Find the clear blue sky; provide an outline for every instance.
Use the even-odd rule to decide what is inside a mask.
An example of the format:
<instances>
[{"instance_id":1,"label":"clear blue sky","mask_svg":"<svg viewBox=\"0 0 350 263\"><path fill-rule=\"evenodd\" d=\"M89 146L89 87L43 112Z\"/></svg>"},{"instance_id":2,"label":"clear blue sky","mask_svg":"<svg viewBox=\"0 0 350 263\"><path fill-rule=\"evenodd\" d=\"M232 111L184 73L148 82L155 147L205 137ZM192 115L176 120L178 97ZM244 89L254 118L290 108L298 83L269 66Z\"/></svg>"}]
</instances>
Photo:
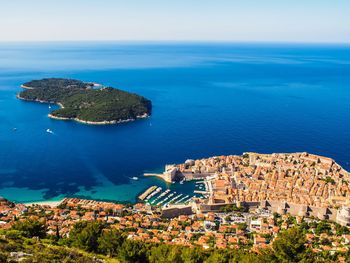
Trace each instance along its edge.
<instances>
[{"instance_id":1,"label":"clear blue sky","mask_svg":"<svg viewBox=\"0 0 350 263\"><path fill-rule=\"evenodd\" d=\"M13 41L24 40L28 41L43 40L61 41L70 40L149 40L153 41L164 40L215 41L270 41L315 42L350 42L350 0L0 0L0 41Z\"/></svg>"}]
</instances>

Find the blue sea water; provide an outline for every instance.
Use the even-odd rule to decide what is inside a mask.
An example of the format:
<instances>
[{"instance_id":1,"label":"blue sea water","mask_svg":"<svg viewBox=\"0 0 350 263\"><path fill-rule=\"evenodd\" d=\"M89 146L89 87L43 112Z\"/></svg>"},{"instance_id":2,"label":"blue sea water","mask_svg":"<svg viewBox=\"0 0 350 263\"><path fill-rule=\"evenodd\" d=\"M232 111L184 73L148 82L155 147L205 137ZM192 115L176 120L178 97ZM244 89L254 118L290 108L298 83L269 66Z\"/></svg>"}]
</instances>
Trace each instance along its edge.
<instances>
[{"instance_id":1,"label":"blue sea water","mask_svg":"<svg viewBox=\"0 0 350 263\"><path fill-rule=\"evenodd\" d=\"M153 184L174 188L179 192L189 193L194 189L191 183L168 185L156 178L141 178L144 171L161 171L166 163L181 163L188 159L255 151L264 153L305 151L332 157L346 169L350 169L350 47L345 45L308 45L304 44L214 43L64 43L0 43L0 195L18 202L26 202L58 199L64 196L74 196L107 200L133 202L138 194ZM150 119L114 126L92 126L71 122L58 121L47 118L49 105L19 101L15 98L23 82L44 77L65 77L97 82L140 94L153 101L153 113ZM138 181L130 180L134 176L140 176ZM48 134L45 129L51 129L55 134Z\"/></svg>"}]
</instances>

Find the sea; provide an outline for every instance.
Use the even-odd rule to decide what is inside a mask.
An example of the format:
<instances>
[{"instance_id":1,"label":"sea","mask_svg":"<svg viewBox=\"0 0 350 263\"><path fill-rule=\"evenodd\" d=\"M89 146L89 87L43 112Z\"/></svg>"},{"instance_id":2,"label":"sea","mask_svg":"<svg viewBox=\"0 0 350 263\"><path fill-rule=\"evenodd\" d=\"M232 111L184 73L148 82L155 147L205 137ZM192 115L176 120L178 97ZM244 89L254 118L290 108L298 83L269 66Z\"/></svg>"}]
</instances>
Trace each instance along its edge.
<instances>
[{"instance_id":1,"label":"sea","mask_svg":"<svg viewBox=\"0 0 350 263\"><path fill-rule=\"evenodd\" d=\"M65 197L73 197L131 203L135 202L138 195L150 186L156 185L186 194L192 194L195 187L192 182L168 184L157 178L143 176L143 172L162 172L166 164L182 163L189 159L195 159L248 152L270 153L279 152L308 152L333 158L346 169L350 171L350 45L329 44L263 43L128 42L29 42L25 43L0 43L0 195L12 201L24 203L59 200ZM20 85L25 82L48 77L74 78L89 82L95 82L136 93L151 99L153 104L152 116L148 119L116 125L98 126L49 119L46 115L57 106L23 101L16 99L16 94L21 91Z\"/></svg>"}]
</instances>

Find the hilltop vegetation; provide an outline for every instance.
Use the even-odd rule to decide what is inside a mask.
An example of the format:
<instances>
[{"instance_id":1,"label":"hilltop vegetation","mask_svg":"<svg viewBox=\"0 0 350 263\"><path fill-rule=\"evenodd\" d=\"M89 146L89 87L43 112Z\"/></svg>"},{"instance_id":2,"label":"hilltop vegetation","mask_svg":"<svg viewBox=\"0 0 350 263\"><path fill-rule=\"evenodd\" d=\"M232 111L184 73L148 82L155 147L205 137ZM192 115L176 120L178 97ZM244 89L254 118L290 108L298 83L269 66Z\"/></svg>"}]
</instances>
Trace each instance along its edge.
<instances>
[{"instance_id":1,"label":"hilltop vegetation","mask_svg":"<svg viewBox=\"0 0 350 263\"><path fill-rule=\"evenodd\" d=\"M321 256L305 246L306 240L302 227L294 227L280 233L270 248L263 249L256 253L241 249L214 249L204 250L199 247L189 247L156 243L147 243L129 240L123 232L110 228L106 224L96 221L92 222L82 221L76 223L68 238L62 238L58 235L45 235L45 221L40 218L29 218L14 223L11 229L1 230L0 243L0 262L12 262L16 257L20 257L23 262L138 262L150 262L154 263L163 262L196 263L208 263L212 262L221 263L250 262L337 262L337 254L333 255L325 251ZM350 259L349 252L346 259Z\"/></svg>"},{"instance_id":2,"label":"hilltop vegetation","mask_svg":"<svg viewBox=\"0 0 350 263\"><path fill-rule=\"evenodd\" d=\"M0 262L95 262L156 263L160 262L193 263L204 263L273 262L277 263L282 262L350 262L350 252L348 244L345 238L350 234L350 229L326 220L321 221L311 220L303 221L298 223L296 217L274 213L270 219L276 227L282 229L275 235L268 234L265 229L263 233L253 228L247 232L248 240L243 239L244 234L243 230L247 228L247 224L240 224L233 236L240 237L235 243L226 247L218 247L219 236L230 235L231 233L221 231L220 228L207 230L193 229L188 232L180 232L182 228L189 226L182 216L178 218L168 219L159 217L159 211L154 211L150 214L142 210L133 214L132 210L143 209L140 205L127 207L117 204L102 202L76 202L80 199L68 199L56 207L52 207L36 205L27 206L10 202L5 199L0 199ZM258 235L269 240L261 244L254 244ZM188 234L190 237L187 242L173 242ZM204 246L200 238L207 238L209 246ZM344 246L335 245L332 250L330 244L344 242ZM148 238L142 239L140 235Z\"/></svg>"},{"instance_id":3,"label":"hilltop vegetation","mask_svg":"<svg viewBox=\"0 0 350 263\"><path fill-rule=\"evenodd\" d=\"M115 123L127 120L134 120L138 118L146 117L150 115L152 106L151 101L139 95L131 93L110 87L94 88L93 84L71 79L49 78L50 79L35 80L25 83L21 86L26 89L19 93L18 97L23 100L45 102L59 104L62 106L60 109L52 111L49 116L58 119L73 119L84 122L95 123Z\"/></svg>"}]
</instances>

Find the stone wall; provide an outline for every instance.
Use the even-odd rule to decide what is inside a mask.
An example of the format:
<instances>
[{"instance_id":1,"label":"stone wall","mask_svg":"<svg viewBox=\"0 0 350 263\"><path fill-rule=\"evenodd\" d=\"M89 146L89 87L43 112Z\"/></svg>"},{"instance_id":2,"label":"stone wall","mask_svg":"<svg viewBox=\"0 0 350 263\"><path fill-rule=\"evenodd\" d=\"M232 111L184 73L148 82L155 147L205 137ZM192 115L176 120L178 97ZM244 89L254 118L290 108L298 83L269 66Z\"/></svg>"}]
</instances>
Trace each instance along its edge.
<instances>
[{"instance_id":1,"label":"stone wall","mask_svg":"<svg viewBox=\"0 0 350 263\"><path fill-rule=\"evenodd\" d=\"M191 205L187 206L180 205L178 206L171 206L168 208L166 208L162 209L162 217L167 218L172 218L177 217L181 215L189 215L193 214L192 207Z\"/></svg>"},{"instance_id":2,"label":"stone wall","mask_svg":"<svg viewBox=\"0 0 350 263\"><path fill-rule=\"evenodd\" d=\"M289 214L293 216L313 217L322 220L330 220L338 223L345 226L350 226L350 207L343 207L339 209L324 207L317 207L285 202L283 201L273 201L265 200L267 201L255 202L237 202L236 206L244 206L250 209L262 208L267 209L272 212L275 212L279 214ZM220 211L221 208L228 204L215 204L211 205L205 204L200 204L197 209L201 212L215 212Z\"/></svg>"}]
</instances>

